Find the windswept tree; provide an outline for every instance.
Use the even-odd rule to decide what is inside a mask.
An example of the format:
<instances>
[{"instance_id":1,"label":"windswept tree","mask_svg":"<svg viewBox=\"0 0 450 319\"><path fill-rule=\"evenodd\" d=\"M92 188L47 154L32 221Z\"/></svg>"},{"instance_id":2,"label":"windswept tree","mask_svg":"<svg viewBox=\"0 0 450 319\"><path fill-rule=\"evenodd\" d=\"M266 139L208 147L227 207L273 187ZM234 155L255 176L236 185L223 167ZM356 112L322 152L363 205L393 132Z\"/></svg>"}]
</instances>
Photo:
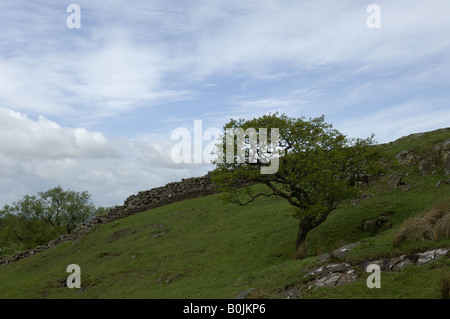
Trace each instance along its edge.
<instances>
[{"instance_id":1,"label":"windswept tree","mask_svg":"<svg viewBox=\"0 0 450 319\"><path fill-rule=\"evenodd\" d=\"M249 120L231 120L225 125L222 145L218 145L224 152L219 152L216 161L216 168L213 173L213 182L226 195L226 200L241 206L249 204L259 197L277 196L287 200L294 209L293 216L299 220L294 257L297 259L306 257L306 248L305 243L308 232L323 223L331 212L336 209L339 203L357 196L358 192L356 183L381 172L381 167L377 164L382 155L374 143L373 136L365 139L350 139L324 121L324 116L306 120L302 118L293 118L276 113ZM267 185L267 189L256 193L251 185L256 183ZM264 169L275 164L277 166L268 173L262 173ZM271 143L268 142L269 132L277 132L276 136L272 135ZM255 148L255 133L259 147ZM234 140L234 147L230 148L230 140Z\"/></svg>"}]
</instances>

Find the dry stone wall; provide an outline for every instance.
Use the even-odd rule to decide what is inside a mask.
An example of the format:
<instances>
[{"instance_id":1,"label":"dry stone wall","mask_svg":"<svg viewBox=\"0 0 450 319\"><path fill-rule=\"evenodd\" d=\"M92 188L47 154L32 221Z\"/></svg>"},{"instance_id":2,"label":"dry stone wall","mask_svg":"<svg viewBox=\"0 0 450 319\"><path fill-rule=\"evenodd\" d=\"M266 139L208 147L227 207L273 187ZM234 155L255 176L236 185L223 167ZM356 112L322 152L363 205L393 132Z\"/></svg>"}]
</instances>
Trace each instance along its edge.
<instances>
[{"instance_id":1,"label":"dry stone wall","mask_svg":"<svg viewBox=\"0 0 450 319\"><path fill-rule=\"evenodd\" d=\"M211 181L211 174L210 172L204 176L183 179L179 182L173 182L161 187L154 188L150 190L138 192L138 194L132 195L127 198L122 206L115 206L107 215L101 218L109 221L129 216L150 209L176 202L188 199L205 196L217 193L217 190Z\"/></svg>"}]
</instances>

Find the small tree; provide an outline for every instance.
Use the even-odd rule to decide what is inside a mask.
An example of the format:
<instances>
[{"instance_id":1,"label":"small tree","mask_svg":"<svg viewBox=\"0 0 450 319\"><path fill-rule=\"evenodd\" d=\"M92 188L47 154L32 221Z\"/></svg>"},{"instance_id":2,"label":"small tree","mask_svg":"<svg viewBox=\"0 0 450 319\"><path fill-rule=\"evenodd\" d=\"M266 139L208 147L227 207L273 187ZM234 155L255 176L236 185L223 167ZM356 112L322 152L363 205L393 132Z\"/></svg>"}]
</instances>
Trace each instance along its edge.
<instances>
[{"instance_id":1,"label":"small tree","mask_svg":"<svg viewBox=\"0 0 450 319\"><path fill-rule=\"evenodd\" d=\"M381 168L377 164L381 154L374 145L373 136L365 139L349 139L324 121L324 116L307 120L303 118L292 118L277 113L250 120L230 120L224 127L225 134L232 129L266 128L268 133L273 128L279 129L278 148L282 150L278 158L279 164L278 170L272 174L261 174L260 168L271 164L262 157L264 152L260 149L256 161L237 161L238 148L249 146L250 138L246 135L244 144L237 143L234 152L234 161L225 161L221 158L216 159L216 168L213 173L213 181L218 188L226 194L226 200L241 206L249 204L261 196L276 196L284 198L294 207L294 217L299 219L298 233L295 244L295 259L306 257L306 248L305 243L308 232L320 225L341 201L356 197L358 191L355 186L356 182L366 179L368 175L379 173ZM267 186L267 190L255 193L250 184L261 183ZM247 159L254 158L255 153L247 149L245 153ZM226 146L226 136L223 137L223 144L219 147ZM219 152L222 157L224 152ZM241 149L240 155L244 154Z\"/></svg>"},{"instance_id":2,"label":"small tree","mask_svg":"<svg viewBox=\"0 0 450 319\"><path fill-rule=\"evenodd\" d=\"M70 190L64 190L59 186L45 192L41 192L36 196L25 195L22 199L10 205L5 205L0 214L3 226L1 230L3 244L15 246L20 243L19 248L28 249L36 245L44 244L62 234L70 233L81 223L86 221L95 214L96 208L90 201L90 196L87 191L81 192L77 192Z\"/></svg>"}]
</instances>

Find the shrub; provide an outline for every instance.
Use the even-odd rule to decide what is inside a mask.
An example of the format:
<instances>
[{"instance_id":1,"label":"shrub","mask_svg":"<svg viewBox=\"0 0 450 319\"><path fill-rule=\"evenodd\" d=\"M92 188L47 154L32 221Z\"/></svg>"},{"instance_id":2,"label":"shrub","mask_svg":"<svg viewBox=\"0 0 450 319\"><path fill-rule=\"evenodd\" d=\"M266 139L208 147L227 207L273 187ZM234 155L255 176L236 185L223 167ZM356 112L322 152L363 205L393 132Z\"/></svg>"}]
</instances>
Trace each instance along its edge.
<instances>
[{"instance_id":1,"label":"shrub","mask_svg":"<svg viewBox=\"0 0 450 319\"><path fill-rule=\"evenodd\" d=\"M429 208L423 212L404 221L401 227L394 237L393 242L394 247L405 241L422 240L440 240L450 238L450 199L438 200Z\"/></svg>"}]
</instances>

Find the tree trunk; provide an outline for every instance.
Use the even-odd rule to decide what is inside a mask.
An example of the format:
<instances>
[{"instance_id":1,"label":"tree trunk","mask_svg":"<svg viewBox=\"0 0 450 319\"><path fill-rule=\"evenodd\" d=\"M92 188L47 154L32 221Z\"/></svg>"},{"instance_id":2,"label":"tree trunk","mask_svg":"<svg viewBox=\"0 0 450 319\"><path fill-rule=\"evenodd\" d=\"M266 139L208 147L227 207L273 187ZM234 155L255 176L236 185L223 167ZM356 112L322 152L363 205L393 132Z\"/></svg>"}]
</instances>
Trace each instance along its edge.
<instances>
[{"instance_id":1,"label":"tree trunk","mask_svg":"<svg viewBox=\"0 0 450 319\"><path fill-rule=\"evenodd\" d=\"M299 228L296 241L296 245L295 250L294 259L301 259L306 258L306 238L309 231L314 228L310 221L308 220L304 220L299 223Z\"/></svg>"}]
</instances>

